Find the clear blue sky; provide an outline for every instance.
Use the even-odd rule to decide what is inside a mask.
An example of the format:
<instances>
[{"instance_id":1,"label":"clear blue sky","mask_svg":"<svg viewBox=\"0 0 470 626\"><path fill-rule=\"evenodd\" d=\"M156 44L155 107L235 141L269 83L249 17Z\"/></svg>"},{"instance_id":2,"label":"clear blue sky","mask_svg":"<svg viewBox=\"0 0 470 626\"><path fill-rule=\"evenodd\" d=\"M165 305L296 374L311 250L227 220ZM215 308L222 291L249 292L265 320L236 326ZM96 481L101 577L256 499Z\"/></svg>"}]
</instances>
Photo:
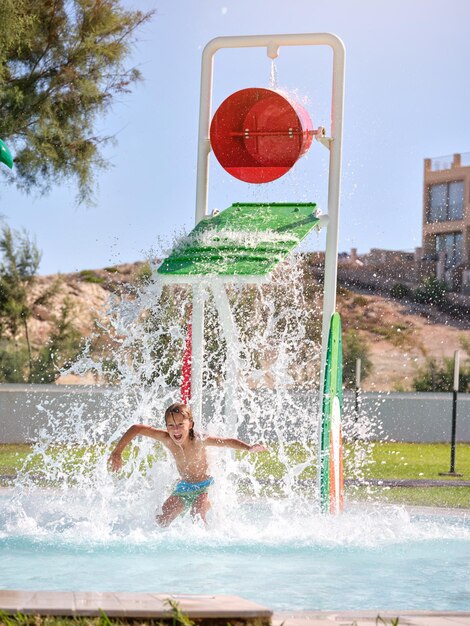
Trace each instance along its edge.
<instances>
[{"instance_id":1,"label":"clear blue sky","mask_svg":"<svg viewBox=\"0 0 470 626\"><path fill-rule=\"evenodd\" d=\"M41 273L66 272L143 259L160 237L168 241L183 229L190 229L194 222L197 129L201 51L206 43L215 36L228 35L310 32L333 32L344 40L347 56L340 250L356 247L363 253L372 247L409 250L421 244L423 158L470 151L470 73L467 66L470 58L470 1L462 0L274 0L125 0L126 6L157 10L154 20L142 30L132 61L141 68L145 81L121 99L99 123L104 133L117 133L117 144L106 149L113 168L100 174L95 207L76 206L74 188L58 187L47 197L33 198L8 187L0 193L1 213L6 215L11 226L32 232L43 252ZM325 213L327 150L315 142L308 155L287 176L267 186L242 185L224 173L214 159L211 163L210 208L224 208L237 201L317 201ZM297 91L316 125L329 126L331 59L327 48L281 48L276 65L280 87ZM221 51L216 56L213 110L232 92L245 87L268 86L271 66L263 49ZM307 245L314 250L323 247L323 240L314 235Z\"/></svg>"}]
</instances>

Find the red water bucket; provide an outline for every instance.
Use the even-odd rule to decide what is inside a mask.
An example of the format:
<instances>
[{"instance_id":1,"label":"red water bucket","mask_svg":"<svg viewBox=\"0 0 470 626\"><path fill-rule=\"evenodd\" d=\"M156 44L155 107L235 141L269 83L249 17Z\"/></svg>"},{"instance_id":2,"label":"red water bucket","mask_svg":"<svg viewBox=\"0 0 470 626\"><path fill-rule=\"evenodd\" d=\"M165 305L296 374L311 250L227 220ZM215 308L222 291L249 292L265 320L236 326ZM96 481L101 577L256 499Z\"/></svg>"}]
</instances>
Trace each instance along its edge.
<instances>
[{"instance_id":1,"label":"red water bucket","mask_svg":"<svg viewBox=\"0 0 470 626\"><path fill-rule=\"evenodd\" d=\"M218 108L213 118L210 129L210 140L213 151L218 161L228 173L240 180L251 183L264 183L272 181L284 175L309 148L312 142L313 128L309 115L303 107L275 91L261 88L249 88L231 94Z\"/></svg>"}]
</instances>

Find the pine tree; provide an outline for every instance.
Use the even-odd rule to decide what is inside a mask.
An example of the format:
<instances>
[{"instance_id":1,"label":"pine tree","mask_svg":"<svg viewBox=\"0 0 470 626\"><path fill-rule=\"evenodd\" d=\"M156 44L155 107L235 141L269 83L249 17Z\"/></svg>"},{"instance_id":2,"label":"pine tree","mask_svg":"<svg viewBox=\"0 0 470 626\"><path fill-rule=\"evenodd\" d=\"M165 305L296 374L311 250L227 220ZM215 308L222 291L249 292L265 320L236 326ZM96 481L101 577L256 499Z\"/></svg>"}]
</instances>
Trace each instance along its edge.
<instances>
[{"instance_id":1,"label":"pine tree","mask_svg":"<svg viewBox=\"0 0 470 626\"><path fill-rule=\"evenodd\" d=\"M83 339L81 334L73 324L73 306L69 299L65 299L60 310L59 315L53 318L53 328L45 345L40 348L38 356L33 361L29 378L29 382L36 383L52 383L59 377L61 369L67 367L79 354L83 345Z\"/></svg>"},{"instance_id":2,"label":"pine tree","mask_svg":"<svg viewBox=\"0 0 470 626\"><path fill-rule=\"evenodd\" d=\"M151 18L152 13L124 10L119 0L0 0L0 23L2 27L2 44L0 48L0 136L15 153L16 177L5 177L6 182L14 182L27 191L35 189L45 192L61 179L72 179L78 184L78 201L90 200L96 171L107 166L100 149L110 138L99 134L95 129L97 118L107 110L118 95L129 91L134 82L140 79L140 72L134 67L128 68L125 63L135 40L136 29Z\"/></svg>"},{"instance_id":3,"label":"pine tree","mask_svg":"<svg viewBox=\"0 0 470 626\"><path fill-rule=\"evenodd\" d=\"M2 230L0 237L0 251L3 257L0 267L0 337L15 340L22 331L27 350L29 366L29 377L33 364L33 356L28 324L35 307L47 304L59 289L59 284L56 280L51 286L34 297L30 295L36 280L41 254L35 242L26 231L18 232L5 225Z\"/></svg>"}]
</instances>

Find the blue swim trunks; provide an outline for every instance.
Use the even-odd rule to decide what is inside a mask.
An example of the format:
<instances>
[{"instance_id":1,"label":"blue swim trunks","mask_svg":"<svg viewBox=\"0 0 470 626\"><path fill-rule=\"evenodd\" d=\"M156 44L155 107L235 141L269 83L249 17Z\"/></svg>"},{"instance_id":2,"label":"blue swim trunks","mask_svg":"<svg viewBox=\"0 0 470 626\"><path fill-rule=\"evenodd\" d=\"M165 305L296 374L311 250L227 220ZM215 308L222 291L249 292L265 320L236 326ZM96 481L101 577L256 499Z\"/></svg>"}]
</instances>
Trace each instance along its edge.
<instances>
[{"instance_id":1,"label":"blue swim trunks","mask_svg":"<svg viewBox=\"0 0 470 626\"><path fill-rule=\"evenodd\" d=\"M214 483L214 479L211 477L203 481L193 483L182 480L177 483L171 495L181 498L185 506L185 511L189 510L200 495L208 492L209 487Z\"/></svg>"}]
</instances>

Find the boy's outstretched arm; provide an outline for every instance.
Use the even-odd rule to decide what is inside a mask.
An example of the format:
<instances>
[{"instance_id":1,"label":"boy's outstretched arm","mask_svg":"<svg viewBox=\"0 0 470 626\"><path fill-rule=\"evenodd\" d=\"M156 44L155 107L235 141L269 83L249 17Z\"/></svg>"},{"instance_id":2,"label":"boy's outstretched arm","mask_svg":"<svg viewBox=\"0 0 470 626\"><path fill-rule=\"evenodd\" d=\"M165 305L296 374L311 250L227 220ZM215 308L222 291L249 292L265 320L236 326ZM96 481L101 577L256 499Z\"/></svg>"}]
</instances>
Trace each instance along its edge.
<instances>
[{"instance_id":1,"label":"boy's outstretched arm","mask_svg":"<svg viewBox=\"0 0 470 626\"><path fill-rule=\"evenodd\" d=\"M205 440L205 446L221 447L225 447L237 450L252 452L264 452L268 449L263 445L258 443L258 444L251 445L247 443L240 440L234 438L212 437L207 437Z\"/></svg>"},{"instance_id":2,"label":"boy's outstretched arm","mask_svg":"<svg viewBox=\"0 0 470 626\"><path fill-rule=\"evenodd\" d=\"M135 424L128 429L120 439L116 445L109 458L109 463L112 470L117 471L123 466L122 453L125 448L136 436L141 435L150 437L162 442L166 441L169 436L167 432L150 426L139 424Z\"/></svg>"}]
</instances>

